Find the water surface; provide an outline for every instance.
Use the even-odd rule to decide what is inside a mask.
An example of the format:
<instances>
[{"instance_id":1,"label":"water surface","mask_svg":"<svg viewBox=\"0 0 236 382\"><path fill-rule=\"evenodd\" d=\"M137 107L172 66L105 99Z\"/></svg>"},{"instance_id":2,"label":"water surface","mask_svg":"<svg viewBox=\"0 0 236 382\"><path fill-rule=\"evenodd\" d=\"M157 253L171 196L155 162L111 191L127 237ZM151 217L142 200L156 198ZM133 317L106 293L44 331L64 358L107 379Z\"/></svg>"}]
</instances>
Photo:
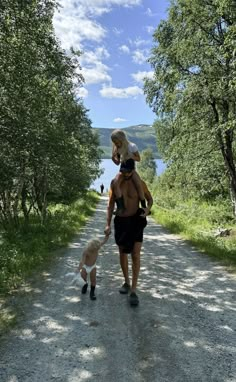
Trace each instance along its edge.
<instances>
[{"instance_id":1,"label":"water surface","mask_svg":"<svg viewBox=\"0 0 236 382\"><path fill-rule=\"evenodd\" d=\"M92 185L91 188L95 189L100 192L100 186L103 182L104 188L104 192L108 191L110 184L111 180L114 178L117 173L119 169L119 166L116 166L111 159L103 159L101 162L100 168L104 170L103 174L97 179L95 181ZM157 167L157 175L161 175L164 171L166 167L165 163L160 159L155 159L155 160Z\"/></svg>"}]
</instances>

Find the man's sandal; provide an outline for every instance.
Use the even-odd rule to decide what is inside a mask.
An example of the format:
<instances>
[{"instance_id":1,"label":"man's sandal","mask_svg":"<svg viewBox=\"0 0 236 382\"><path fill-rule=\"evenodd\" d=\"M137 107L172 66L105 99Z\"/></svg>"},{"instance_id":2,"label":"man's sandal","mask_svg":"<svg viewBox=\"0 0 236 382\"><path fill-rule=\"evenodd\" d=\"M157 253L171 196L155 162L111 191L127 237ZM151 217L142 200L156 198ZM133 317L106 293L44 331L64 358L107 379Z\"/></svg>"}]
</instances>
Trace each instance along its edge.
<instances>
[{"instance_id":1,"label":"man's sandal","mask_svg":"<svg viewBox=\"0 0 236 382\"><path fill-rule=\"evenodd\" d=\"M130 290L130 285L126 283L125 282L119 290L120 294L128 294Z\"/></svg>"},{"instance_id":2,"label":"man's sandal","mask_svg":"<svg viewBox=\"0 0 236 382\"><path fill-rule=\"evenodd\" d=\"M139 304L139 300L138 297L135 292L131 292L129 297L129 301L131 306L137 306Z\"/></svg>"}]
</instances>

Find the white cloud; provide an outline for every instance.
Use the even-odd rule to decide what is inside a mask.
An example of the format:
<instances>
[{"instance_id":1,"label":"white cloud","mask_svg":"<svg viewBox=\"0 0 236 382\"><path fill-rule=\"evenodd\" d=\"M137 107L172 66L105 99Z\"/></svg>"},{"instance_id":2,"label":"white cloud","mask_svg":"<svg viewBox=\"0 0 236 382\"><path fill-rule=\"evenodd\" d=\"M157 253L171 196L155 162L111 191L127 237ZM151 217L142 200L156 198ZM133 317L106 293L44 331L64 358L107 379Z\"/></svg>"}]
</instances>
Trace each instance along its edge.
<instances>
[{"instance_id":1,"label":"white cloud","mask_svg":"<svg viewBox=\"0 0 236 382\"><path fill-rule=\"evenodd\" d=\"M108 68L107 66L101 63L99 63L93 68L83 68L82 70L82 74L85 80L85 85L87 85L107 82L110 83L111 81L111 76L109 76L107 72Z\"/></svg>"},{"instance_id":2,"label":"white cloud","mask_svg":"<svg viewBox=\"0 0 236 382\"><path fill-rule=\"evenodd\" d=\"M123 45L119 47L119 50L124 53L129 54L130 52L130 50L128 46L127 45Z\"/></svg>"},{"instance_id":3,"label":"white cloud","mask_svg":"<svg viewBox=\"0 0 236 382\"><path fill-rule=\"evenodd\" d=\"M153 26L146 26L145 30L146 28L146 30L149 34L153 34L153 33L155 29Z\"/></svg>"},{"instance_id":4,"label":"white cloud","mask_svg":"<svg viewBox=\"0 0 236 382\"><path fill-rule=\"evenodd\" d=\"M152 16L153 16L152 10L149 8L148 7L145 13L146 15L151 17Z\"/></svg>"},{"instance_id":5,"label":"white cloud","mask_svg":"<svg viewBox=\"0 0 236 382\"><path fill-rule=\"evenodd\" d=\"M56 33L62 44L62 47L67 50L72 46L76 49L81 49L81 45L84 40L89 40L99 42L103 40L107 32L102 26L102 25L95 21L95 18L111 11L113 6L118 6L131 7L141 5L142 0L69 0L59 0L59 9L55 12L54 19L54 25ZM122 33L117 28L113 28L113 32Z\"/></svg>"},{"instance_id":6,"label":"white cloud","mask_svg":"<svg viewBox=\"0 0 236 382\"><path fill-rule=\"evenodd\" d=\"M88 95L88 90L83 87L79 88L76 90L76 96L80 97L81 98L86 98Z\"/></svg>"},{"instance_id":7,"label":"white cloud","mask_svg":"<svg viewBox=\"0 0 236 382\"><path fill-rule=\"evenodd\" d=\"M131 74L132 78L138 83L143 83L143 82L145 78L152 79L153 79L154 73L153 71L139 71L139 72Z\"/></svg>"},{"instance_id":8,"label":"white cloud","mask_svg":"<svg viewBox=\"0 0 236 382\"><path fill-rule=\"evenodd\" d=\"M98 24L94 21L89 19L77 14L77 12L71 10L71 13L67 12L60 14L56 13L54 19L54 25L57 36L61 42L62 46L65 50L69 50L72 45L76 49L82 49L82 41L89 40L99 42L106 36L106 30L102 26Z\"/></svg>"},{"instance_id":9,"label":"white cloud","mask_svg":"<svg viewBox=\"0 0 236 382\"><path fill-rule=\"evenodd\" d=\"M119 29L115 27L114 26L113 31L116 36L120 36L123 32L123 30L121 29Z\"/></svg>"},{"instance_id":10,"label":"white cloud","mask_svg":"<svg viewBox=\"0 0 236 382\"><path fill-rule=\"evenodd\" d=\"M100 15L103 13L101 12L105 13L109 12L113 6L119 6L130 7L140 5L142 4L142 0L77 0L76 3L81 5L85 11L91 14L95 14ZM63 0L66 1L68 0Z\"/></svg>"},{"instance_id":11,"label":"white cloud","mask_svg":"<svg viewBox=\"0 0 236 382\"><path fill-rule=\"evenodd\" d=\"M121 88L107 87L103 87L100 91L101 96L105 98L134 98L138 96L139 95L143 95L143 93L142 89L137 86L132 86L134 87Z\"/></svg>"},{"instance_id":12,"label":"white cloud","mask_svg":"<svg viewBox=\"0 0 236 382\"><path fill-rule=\"evenodd\" d=\"M137 64L142 64L146 63L147 59L148 59L148 55L146 50L140 50L138 49L134 51L132 56L133 62L135 62Z\"/></svg>"},{"instance_id":13,"label":"white cloud","mask_svg":"<svg viewBox=\"0 0 236 382\"><path fill-rule=\"evenodd\" d=\"M109 59L110 55L106 48L101 46L93 51L84 51L80 57L80 61L82 69L81 72L85 80L85 85L100 83L100 82L105 83L111 83L111 76L107 73L111 70L107 65L103 64L101 60L104 59Z\"/></svg>"},{"instance_id":14,"label":"white cloud","mask_svg":"<svg viewBox=\"0 0 236 382\"><path fill-rule=\"evenodd\" d=\"M84 51L80 57L81 66L82 65L96 65L100 60L109 58L110 56L110 55L106 48L102 47L98 47L100 48L96 48L95 51Z\"/></svg>"},{"instance_id":15,"label":"white cloud","mask_svg":"<svg viewBox=\"0 0 236 382\"><path fill-rule=\"evenodd\" d=\"M148 7L145 13L145 15L146 15L150 17L163 16L165 15L161 13L156 12L158 13L153 13L151 9L149 8Z\"/></svg>"},{"instance_id":16,"label":"white cloud","mask_svg":"<svg viewBox=\"0 0 236 382\"><path fill-rule=\"evenodd\" d=\"M142 45L146 45L150 44L150 40L146 40L139 38L135 38L137 39L133 41L133 44L137 47L141 46Z\"/></svg>"},{"instance_id":17,"label":"white cloud","mask_svg":"<svg viewBox=\"0 0 236 382\"><path fill-rule=\"evenodd\" d=\"M118 123L127 121L127 119L122 118L118 117L114 119L113 122Z\"/></svg>"}]
</instances>

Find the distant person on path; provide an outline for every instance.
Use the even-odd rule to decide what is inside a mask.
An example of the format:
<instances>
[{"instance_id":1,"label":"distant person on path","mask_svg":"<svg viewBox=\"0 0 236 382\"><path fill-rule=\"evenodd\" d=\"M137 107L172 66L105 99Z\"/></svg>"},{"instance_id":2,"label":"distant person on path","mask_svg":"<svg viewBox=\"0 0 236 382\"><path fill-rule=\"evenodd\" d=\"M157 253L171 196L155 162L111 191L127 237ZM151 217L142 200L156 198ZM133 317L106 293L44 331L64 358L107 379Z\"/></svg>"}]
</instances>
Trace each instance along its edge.
<instances>
[{"instance_id":1,"label":"distant person on path","mask_svg":"<svg viewBox=\"0 0 236 382\"><path fill-rule=\"evenodd\" d=\"M130 167L133 171L132 180L134 183L138 193L139 198L141 201L141 207L146 208L145 198L143 189L141 179L138 174L135 170L135 161L140 162L140 156L137 145L131 142L129 142L123 130L117 130L119 129L113 131L111 135L112 145L112 161L117 165L128 163ZM123 180L123 174L121 170L116 176L114 180L114 187L116 198L117 209L115 212L116 216L122 214L126 208L122 194L120 185Z\"/></svg>"},{"instance_id":2,"label":"distant person on path","mask_svg":"<svg viewBox=\"0 0 236 382\"><path fill-rule=\"evenodd\" d=\"M103 194L104 188L103 182L100 186L101 194Z\"/></svg>"},{"instance_id":3,"label":"distant person on path","mask_svg":"<svg viewBox=\"0 0 236 382\"><path fill-rule=\"evenodd\" d=\"M123 195L126 208L120 216L116 215L114 221L115 240L119 250L121 268L123 273L125 282L122 286L119 291L122 294L128 294L130 291L129 300L131 305L139 305L139 300L136 291L140 268L140 255L143 239L143 231L147 223L146 217L150 212L153 202L152 197L144 181L141 180L142 185L145 198L147 201L147 208L139 208L139 195L132 179L134 175L134 171L132 166L130 166L130 162L122 163L121 170L123 174L123 178L120 187ZM111 232L111 223L116 197L117 199L116 190L114 179L111 183L109 195L109 200L107 210L107 221L104 233L108 236ZM130 285L128 266L128 254L131 253L132 263L132 284Z\"/></svg>"},{"instance_id":4,"label":"distant person on path","mask_svg":"<svg viewBox=\"0 0 236 382\"><path fill-rule=\"evenodd\" d=\"M91 290L90 291L90 299L92 300L96 300L95 292L96 284L96 263L98 255L100 249L107 241L109 237L109 234L105 236L105 238L101 241L97 238L89 241L83 251L82 257L78 267L75 271L77 273L81 272L81 277L83 278L86 283L85 284L82 288L82 294L86 294L88 286L88 277L90 277Z\"/></svg>"}]
</instances>

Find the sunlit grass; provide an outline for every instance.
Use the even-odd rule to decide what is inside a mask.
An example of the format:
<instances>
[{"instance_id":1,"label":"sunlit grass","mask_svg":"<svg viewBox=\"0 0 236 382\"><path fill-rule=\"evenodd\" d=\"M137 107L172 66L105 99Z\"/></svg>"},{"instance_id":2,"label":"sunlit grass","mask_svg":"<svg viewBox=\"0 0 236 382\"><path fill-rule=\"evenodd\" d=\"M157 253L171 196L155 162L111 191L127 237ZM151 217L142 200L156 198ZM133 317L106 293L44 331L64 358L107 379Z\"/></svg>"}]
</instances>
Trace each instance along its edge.
<instances>
[{"instance_id":1,"label":"sunlit grass","mask_svg":"<svg viewBox=\"0 0 236 382\"><path fill-rule=\"evenodd\" d=\"M2 233L0 245L0 294L5 294L22 283L35 269L45 263L46 260L49 260L57 254L56 249L66 246L77 232L83 227L89 217L94 212L98 199L98 195L93 191L82 197L76 202L68 206L64 205L50 206L50 217L45 225L41 225L39 218L34 217L29 225L22 225L19 229L11 230Z\"/></svg>"},{"instance_id":2,"label":"sunlit grass","mask_svg":"<svg viewBox=\"0 0 236 382\"><path fill-rule=\"evenodd\" d=\"M153 211L153 216L156 221L170 230L170 232L180 234L185 239L191 242L195 247L234 269L236 269L236 225L234 220L227 213L220 203L212 205L205 202L203 203L191 200L186 202L176 203L173 208L167 208L154 206ZM230 236L222 237L215 237L215 232L217 227L226 228L230 228L232 233Z\"/></svg>"}]
</instances>

